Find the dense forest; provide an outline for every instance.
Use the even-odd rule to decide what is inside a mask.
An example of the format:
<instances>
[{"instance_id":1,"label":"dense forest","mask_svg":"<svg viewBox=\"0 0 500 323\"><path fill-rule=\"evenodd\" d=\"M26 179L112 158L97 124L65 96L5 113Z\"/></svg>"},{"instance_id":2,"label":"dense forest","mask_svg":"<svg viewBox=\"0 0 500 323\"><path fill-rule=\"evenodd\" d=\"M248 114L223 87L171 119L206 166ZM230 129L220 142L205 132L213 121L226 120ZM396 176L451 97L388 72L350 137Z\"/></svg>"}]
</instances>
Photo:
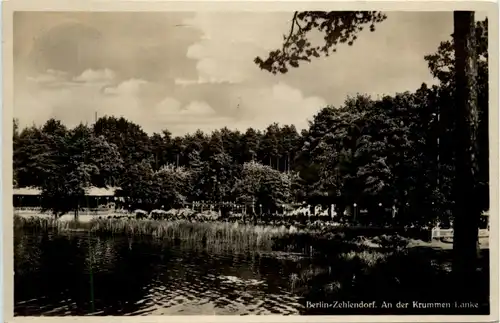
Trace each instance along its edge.
<instances>
[{"instance_id":1,"label":"dense forest","mask_svg":"<svg viewBox=\"0 0 500 323\"><path fill-rule=\"evenodd\" d=\"M259 205L268 213L280 212L284 205L295 203L336 205L341 213L346 206L356 204L375 213L382 206L398 208L398 220L422 224L439 219L450 219L453 206L451 189L454 176L454 59L452 41L441 42L436 53L424 57L432 74L439 82L436 86L423 85L414 91L374 99L362 94L347 98L341 107L326 106L312 117L308 128L299 132L293 125L272 124L263 130L249 128L245 132L225 128L209 133L198 132L176 137L167 130L149 135L132 121L111 116L102 117L92 125L81 124L69 130L60 120L49 119L44 125L20 129L14 119L14 185L20 187L39 187L42 191L43 208L60 214L74 210L87 187L120 187L118 195L127 197L132 208L152 209L160 206L179 207L192 201L231 202ZM471 202L486 210L489 204L488 87L487 20L477 23L478 79L478 101L480 112L479 160L480 170L476 176L481 189L477 196L471 196Z\"/></svg>"}]
</instances>

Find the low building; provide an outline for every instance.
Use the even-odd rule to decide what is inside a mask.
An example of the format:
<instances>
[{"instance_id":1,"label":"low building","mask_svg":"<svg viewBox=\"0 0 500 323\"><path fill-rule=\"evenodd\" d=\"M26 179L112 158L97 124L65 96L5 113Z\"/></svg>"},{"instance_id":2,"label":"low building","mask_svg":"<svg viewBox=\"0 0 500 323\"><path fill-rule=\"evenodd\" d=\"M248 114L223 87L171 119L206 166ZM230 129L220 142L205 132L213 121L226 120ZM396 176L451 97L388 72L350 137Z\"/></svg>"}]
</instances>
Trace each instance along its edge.
<instances>
[{"instance_id":1,"label":"low building","mask_svg":"<svg viewBox=\"0 0 500 323\"><path fill-rule=\"evenodd\" d=\"M16 208L33 208L40 207L42 203L41 190L37 188L29 187L24 188L14 188L13 193L13 206ZM114 203L114 199L116 188L106 188L90 187L87 191L86 195L81 202L82 207L91 208L95 208L104 205L109 205L110 203Z\"/></svg>"},{"instance_id":2,"label":"low building","mask_svg":"<svg viewBox=\"0 0 500 323\"><path fill-rule=\"evenodd\" d=\"M13 188L13 206L16 208L35 208L41 206L41 190L35 188L29 187L24 188Z\"/></svg>"}]
</instances>

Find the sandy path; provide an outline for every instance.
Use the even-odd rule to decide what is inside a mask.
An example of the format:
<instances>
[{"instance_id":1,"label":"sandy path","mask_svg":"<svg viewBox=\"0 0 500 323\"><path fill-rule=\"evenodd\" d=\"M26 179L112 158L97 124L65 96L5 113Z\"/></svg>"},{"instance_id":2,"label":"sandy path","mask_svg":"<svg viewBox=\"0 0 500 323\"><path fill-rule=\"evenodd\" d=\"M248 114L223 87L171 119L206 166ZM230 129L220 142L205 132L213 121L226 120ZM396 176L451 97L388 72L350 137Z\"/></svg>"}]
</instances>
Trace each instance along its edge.
<instances>
[{"instance_id":1,"label":"sandy path","mask_svg":"<svg viewBox=\"0 0 500 323\"><path fill-rule=\"evenodd\" d=\"M450 238L449 242L443 242L439 240L434 240L430 242L426 242L421 240L411 240L409 245L410 249L412 247L427 247L443 249L452 249L453 247L453 240L451 239ZM481 249L488 249L489 247L489 237L481 237L483 238L479 238L480 246Z\"/></svg>"}]
</instances>

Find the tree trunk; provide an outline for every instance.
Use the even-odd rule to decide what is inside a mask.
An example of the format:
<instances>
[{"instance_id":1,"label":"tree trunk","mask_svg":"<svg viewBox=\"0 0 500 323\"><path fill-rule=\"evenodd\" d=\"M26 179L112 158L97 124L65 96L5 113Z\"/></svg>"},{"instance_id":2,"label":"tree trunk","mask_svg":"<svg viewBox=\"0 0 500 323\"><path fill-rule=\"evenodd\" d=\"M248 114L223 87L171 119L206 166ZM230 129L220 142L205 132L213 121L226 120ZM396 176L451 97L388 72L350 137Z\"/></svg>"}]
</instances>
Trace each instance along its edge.
<instances>
[{"instance_id":1,"label":"tree trunk","mask_svg":"<svg viewBox=\"0 0 500 323\"><path fill-rule=\"evenodd\" d=\"M79 204L78 198L77 199L75 205L76 203L76 207L74 211L74 220L77 221L78 221Z\"/></svg>"},{"instance_id":2,"label":"tree trunk","mask_svg":"<svg viewBox=\"0 0 500 323\"><path fill-rule=\"evenodd\" d=\"M453 214L454 221L453 266L453 272L458 282L460 296L465 296L468 290L466 285L473 284L477 266L478 244L478 230L480 211L477 205L477 183L476 179L478 170L477 157L477 133L479 121L477 99L477 66L474 12L454 11L454 33L456 84L455 94L456 104L455 118L456 122L455 133L455 178L453 190L455 206Z\"/></svg>"}]
</instances>

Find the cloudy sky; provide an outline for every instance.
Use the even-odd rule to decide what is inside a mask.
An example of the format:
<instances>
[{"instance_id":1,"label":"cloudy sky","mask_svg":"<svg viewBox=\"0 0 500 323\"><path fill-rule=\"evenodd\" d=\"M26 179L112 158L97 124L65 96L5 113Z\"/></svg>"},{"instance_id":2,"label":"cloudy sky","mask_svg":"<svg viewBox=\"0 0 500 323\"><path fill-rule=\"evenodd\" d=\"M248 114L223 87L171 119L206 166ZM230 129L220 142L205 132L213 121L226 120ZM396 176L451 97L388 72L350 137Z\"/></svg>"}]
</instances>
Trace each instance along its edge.
<instances>
[{"instance_id":1,"label":"cloudy sky","mask_svg":"<svg viewBox=\"0 0 500 323\"><path fill-rule=\"evenodd\" d=\"M416 89L422 82L433 83L423 56L434 52L441 41L449 39L452 31L452 13L387 12L388 19L382 23L374 33L362 32L354 46L340 47L337 53L327 58L319 59L283 75L273 75L260 70L252 61L257 56L265 57L268 52L279 47L290 23L292 13L183 13L179 12L163 13L73 13L17 12L14 16L14 57L15 91L14 114L22 126L43 123L51 117L58 118L70 127L82 122L93 122L95 114L122 116L140 125L150 134L167 128L177 136L200 129L208 131L225 126L242 129L249 127L263 128L271 123L294 124L299 128L306 127L307 121L325 104L340 105L349 94L366 93L374 96Z\"/></svg>"}]
</instances>

